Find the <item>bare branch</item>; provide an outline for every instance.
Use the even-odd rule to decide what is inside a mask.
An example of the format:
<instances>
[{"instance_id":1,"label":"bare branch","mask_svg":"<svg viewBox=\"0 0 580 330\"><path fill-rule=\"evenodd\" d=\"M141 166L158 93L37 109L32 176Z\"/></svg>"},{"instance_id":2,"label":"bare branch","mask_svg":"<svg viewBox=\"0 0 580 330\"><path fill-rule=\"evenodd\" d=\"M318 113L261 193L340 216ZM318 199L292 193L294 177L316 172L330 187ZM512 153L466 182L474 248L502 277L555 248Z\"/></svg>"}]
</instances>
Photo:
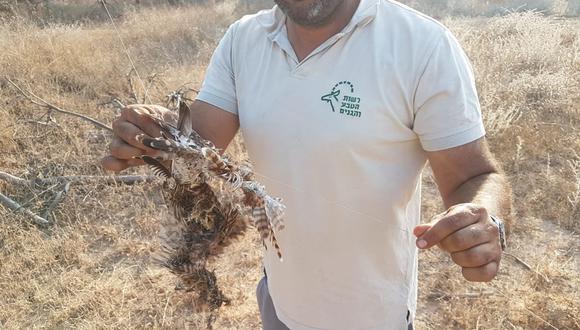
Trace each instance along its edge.
<instances>
[{"instance_id":1,"label":"bare branch","mask_svg":"<svg viewBox=\"0 0 580 330\"><path fill-rule=\"evenodd\" d=\"M35 214L29 210L23 207L8 197L0 193L0 204L5 206L11 210L15 212L20 212L24 214L33 220L36 224L44 226L48 225L49 221Z\"/></svg>"},{"instance_id":2,"label":"bare branch","mask_svg":"<svg viewBox=\"0 0 580 330\"><path fill-rule=\"evenodd\" d=\"M4 78L23 95L27 99L32 103L36 105L47 109L50 111L55 111L60 113L69 115L85 120L102 129L112 132L112 128L105 124L97 120L87 116L78 113L65 110L54 105L48 102L36 95L32 92L28 90L25 90L12 81L10 78L6 77Z\"/></svg>"},{"instance_id":3,"label":"bare branch","mask_svg":"<svg viewBox=\"0 0 580 330\"><path fill-rule=\"evenodd\" d=\"M69 182L72 183L92 183L90 182L106 184L125 184L129 185L137 183L141 183L152 182L158 178L154 176L124 175L118 176L94 176L88 175L66 176L61 176L46 178L40 178L29 180L25 179L0 171L0 179L12 184L21 185L48 184L53 184L60 183L64 184Z\"/></svg>"},{"instance_id":4,"label":"bare branch","mask_svg":"<svg viewBox=\"0 0 580 330\"><path fill-rule=\"evenodd\" d=\"M30 181L25 179L19 178L21 177L14 176L8 173L2 172L0 172L0 179L11 184L20 185L26 185L30 183Z\"/></svg>"},{"instance_id":5,"label":"bare branch","mask_svg":"<svg viewBox=\"0 0 580 330\"><path fill-rule=\"evenodd\" d=\"M439 290L434 291L428 295L429 298L438 300L452 298L465 298L470 299L479 298L487 296L491 296L495 294L495 292L493 291L470 292L458 293L450 293Z\"/></svg>"}]
</instances>

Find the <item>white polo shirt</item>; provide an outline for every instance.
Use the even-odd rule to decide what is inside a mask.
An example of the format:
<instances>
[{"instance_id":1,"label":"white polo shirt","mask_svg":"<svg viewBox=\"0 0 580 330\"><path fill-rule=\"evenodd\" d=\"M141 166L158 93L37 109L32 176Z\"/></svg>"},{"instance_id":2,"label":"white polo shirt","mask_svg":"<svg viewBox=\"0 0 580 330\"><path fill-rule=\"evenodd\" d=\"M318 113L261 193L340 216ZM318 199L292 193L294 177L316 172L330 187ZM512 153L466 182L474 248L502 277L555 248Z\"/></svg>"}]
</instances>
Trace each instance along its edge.
<instances>
[{"instance_id":1,"label":"white polo shirt","mask_svg":"<svg viewBox=\"0 0 580 330\"><path fill-rule=\"evenodd\" d=\"M299 62L288 40L283 13L276 7L239 20L230 27L214 54L198 99L239 115L241 130L258 178L272 195L282 197L287 207L285 217L286 228L277 235L285 260L280 262L271 248L264 255L269 288L279 319L292 329L406 329L407 310L414 314L416 303L417 273L417 253L412 229L420 220L420 174L426 162L425 150L433 151L462 145L482 137L484 132L472 71L468 60L455 39L447 29L435 21L394 1L380 0L362 0L349 25Z\"/></svg>"}]
</instances>

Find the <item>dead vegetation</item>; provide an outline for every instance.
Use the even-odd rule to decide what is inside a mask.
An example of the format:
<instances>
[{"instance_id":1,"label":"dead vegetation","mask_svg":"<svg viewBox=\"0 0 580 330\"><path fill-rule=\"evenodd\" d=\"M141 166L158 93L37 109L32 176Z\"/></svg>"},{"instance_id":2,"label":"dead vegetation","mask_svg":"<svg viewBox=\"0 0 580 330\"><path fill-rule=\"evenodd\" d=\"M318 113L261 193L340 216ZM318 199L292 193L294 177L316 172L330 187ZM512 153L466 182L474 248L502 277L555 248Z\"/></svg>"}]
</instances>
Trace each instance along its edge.
<instances>
[{"instance_id":1,"label":"dead vegetation","mask_svg":"<svg viewBox=\"0 0 580 330\"><path fill-rule=\"evenodd\" d=\"M124 103L142 102L145 92L135 77L122 47L110 23L39 25L29 18L9 19L0 25L0 134L0 170L22 178L29 184L19 184L0 178L0 192L37 215L43 215L54 223L46 228L34 225L27 216L0 206L0 328L203 328L204 316L192 314L192 299L176 291L173 276L149 260L157 247L158 223L168 213L160 199L157 183L128 185L96 181L65 187L66 182L50 181L50 177L103 176L98 160L106 153L109 133L84 120L55 112L47 117L47 109L31 103L9 83L9 79L53 105L109 124L117 111L114 99ZM455 32L472 59L492 147L514 186L517 223L499 277L491 284L467 284L447 257L435 250L421 254L418 329L580 329L580 262L579 253L580 210L580 122L580 23L576 18L559 19L535 13L515 13L498 18L449 18L444 21ZM237 3L221 2L214 7L151 8L127 11L115 18L122 37L144 81L152 102L165 104L169 92L184 86L199 87L209 56L228 23L239 16ZM219 329L258 329L259 319L254 294L260 271L260 238L250 235L230 249L215 270L233 304L225 309L214 326ZM424 220L441 209L431 176L426 174L424 189ZM243 157L242 141L238 138L229 151ZM141 176L148 172L138 169L124 174ZM53 207L52 202L59 193L65 196Z\"/></svg>"}]
</instances>

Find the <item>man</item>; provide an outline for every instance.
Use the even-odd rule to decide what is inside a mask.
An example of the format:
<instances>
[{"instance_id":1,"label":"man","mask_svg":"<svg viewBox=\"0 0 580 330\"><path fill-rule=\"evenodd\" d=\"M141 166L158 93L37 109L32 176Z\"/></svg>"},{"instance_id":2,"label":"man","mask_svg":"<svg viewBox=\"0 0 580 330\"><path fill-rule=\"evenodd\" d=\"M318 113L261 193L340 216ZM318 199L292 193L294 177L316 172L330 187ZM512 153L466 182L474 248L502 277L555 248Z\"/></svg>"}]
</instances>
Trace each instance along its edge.
<instances>
[{"instance_id":1,"label":"man","mask_svg":"<svg viewBox=\"0 0 580 330\"><path fill-rule=\"evenodd\" d=\"M224 150L240 127L259 178L273 195L283 197L287 208L285 229L277 234L284 253L283 263L269 248L264 257L266 277L258 285L258 299L264 329L404 329L411 327L416 305L417 275L417 248L428 249L435 245L449 253L468 281L490 281L497 274L502 250L500 222L510 215L510 189L488 149L472 72L468 60L455 39L446 28L429 18L395 2L383 0L276 0L276 8L243 18L231 26L215 51L198 98L191 106L195 130ZM118 171L141 163L131 157L154 153L138 143L134 136L143 133L158 137L158 129L141 114L152 111L170 115L159 106L129 106L114 123L116 137L111 144L111 155L102 161L106 169ZM447 210L428 224L420 225L420 174L427 160L431 166Z\"/></svg>"}]
</instances>

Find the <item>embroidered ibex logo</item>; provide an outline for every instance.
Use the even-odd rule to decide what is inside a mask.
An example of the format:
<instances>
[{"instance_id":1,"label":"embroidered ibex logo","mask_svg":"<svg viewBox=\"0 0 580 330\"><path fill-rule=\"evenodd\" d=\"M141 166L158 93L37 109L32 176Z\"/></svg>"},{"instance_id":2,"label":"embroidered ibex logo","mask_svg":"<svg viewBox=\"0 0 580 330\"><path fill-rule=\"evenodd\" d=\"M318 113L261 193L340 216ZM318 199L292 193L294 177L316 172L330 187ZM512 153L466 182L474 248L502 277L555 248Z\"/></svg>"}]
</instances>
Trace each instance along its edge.
<instances>
[{"instance_id":1,"label":"embroidered ibex logo","mask_svg":"<svg viewBox=\"0 0 580 330\"><path fill-rule=\"evenodd\" d=\"M336 90L335 92L334 90L329 94L327 94L321 97L321 100L324 101L329 102L330 105L333 112L335 112L334 102L333 101L337 102L339 101L338 97L340 94L340 90Z\"/></svg>"},{"instance_id":2,"label":"embroidered ibex logo","mask_svg":"<svg viewBox=\"0 0 580 330\"><path fill-rule=\"evenodd\" d=\"M352 83L348 81L342 81L336 84L335 84L330 93L322 96L321 100L329 103L331 108L332 112L338 112L345 115L353 117L361 117L360 107L361 99L358 97L354 96L354 87Z\"/></svg>"}]
</instances>

